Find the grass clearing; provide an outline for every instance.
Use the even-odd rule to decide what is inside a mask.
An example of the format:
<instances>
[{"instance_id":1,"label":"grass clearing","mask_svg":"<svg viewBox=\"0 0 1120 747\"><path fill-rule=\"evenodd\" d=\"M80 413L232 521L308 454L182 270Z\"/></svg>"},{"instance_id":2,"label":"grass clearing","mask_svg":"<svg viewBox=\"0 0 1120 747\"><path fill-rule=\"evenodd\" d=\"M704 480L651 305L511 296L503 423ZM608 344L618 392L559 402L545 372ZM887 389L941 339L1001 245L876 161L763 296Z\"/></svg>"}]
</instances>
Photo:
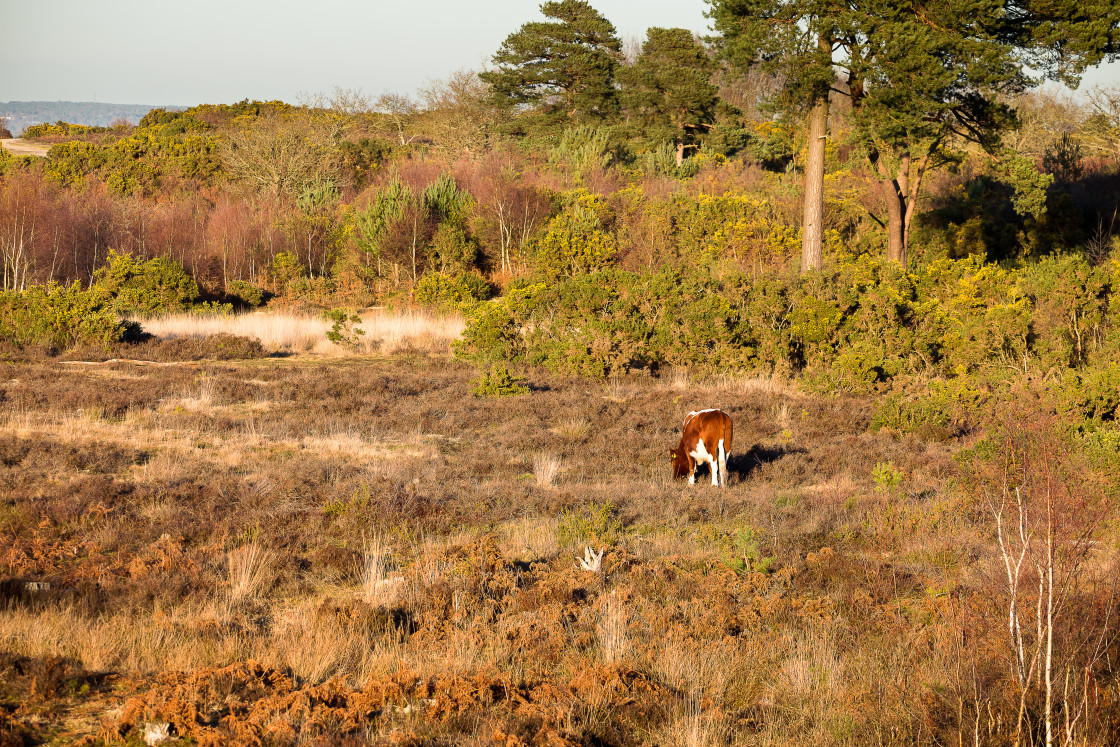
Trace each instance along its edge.
<instances>
[{"instance_id":1,"label":"grass clearing","mask_svg":"<svg viewBox=\"0 0 1120 747\"><path fill-rule=\"evenodd\" d=\"M220 334L229 334L259 340L267 352L291 354L306 353L341 356L357 353L389 355L407 351L430 353L447 351L450 342L458 338L464 327L464 319L458 315L438 315L422 310L411 310L403 312L374 311L361 314L361 323L356 325L366 333L360 337L356 350L332 343L326 337L333 323L320 316L297 314L256 312L236 315L175 314L139 319L145 331L164 339L203 338Z\"/></svg>"}]
</instances>

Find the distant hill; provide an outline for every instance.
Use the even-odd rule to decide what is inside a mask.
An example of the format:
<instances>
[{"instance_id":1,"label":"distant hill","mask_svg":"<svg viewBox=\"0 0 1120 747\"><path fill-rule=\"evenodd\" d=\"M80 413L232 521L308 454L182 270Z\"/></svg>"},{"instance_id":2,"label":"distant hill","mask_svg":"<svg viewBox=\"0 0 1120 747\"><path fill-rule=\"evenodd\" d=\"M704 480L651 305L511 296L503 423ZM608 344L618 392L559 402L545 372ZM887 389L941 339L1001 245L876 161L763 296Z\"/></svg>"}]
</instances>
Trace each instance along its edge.
<instances>
[{"instance_id":1,"label":"distant hill","mask_svg":"<svg viewBox=\"0 0 1120 747\"><path fill-rule=\"evenodd\" d=\"M0 103L0 117L4 120L3 124L16 136L20 135L26 127L35 124L62 121L90 126L111 126L115 121L126 120L134 125L149 111L154 108L162 108L178 110L187 108L182 106L118 104L94 102L51 101L13 101Z\"/></svg>"}]
</instances>

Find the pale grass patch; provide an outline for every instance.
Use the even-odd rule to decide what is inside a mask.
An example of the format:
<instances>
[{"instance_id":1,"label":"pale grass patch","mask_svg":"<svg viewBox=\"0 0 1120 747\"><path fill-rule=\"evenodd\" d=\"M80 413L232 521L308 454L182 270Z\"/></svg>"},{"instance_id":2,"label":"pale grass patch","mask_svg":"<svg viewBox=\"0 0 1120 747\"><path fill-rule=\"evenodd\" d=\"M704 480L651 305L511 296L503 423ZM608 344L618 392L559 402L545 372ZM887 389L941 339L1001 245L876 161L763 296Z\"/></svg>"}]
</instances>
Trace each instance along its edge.
<instances>
[{"instance_id":1,"label":"pale grass patch","mask_svg":"<svg viewBox=\"0 0 1120 747\"><path fill-rule=\"evenodd\" d=\"M361 323L354 325L366 333L358 338L357 351L330 342L326 336L333 323L317 315L256 312L238 315L218 315L168 314L140 320L144 330L160 338L173 339L228 334L258 339L266 351L284 353L310 353L324 355L340 355L381 353L390 354L404 350L416 350L422 352L447 352L450 342L459 337L465 326L465 319L458 314L440 315L422 310L409 310L401 312L378 310L361 315Z\"/></svg>"},{"instance_id":2,"label":"pale grass patch","mask_svg":"<svg viewBox=\"0 0 1120 747\"><path fill-rule=\"evenodd\" d=\"M70 608L47 608L33 611L11 607L0 612L0 645L5 650L30 657L65 656L75 659L90 671L143 671L186 670L244 659L253 655L241 633L229 632L203 639L191 630L208 617L206 612L187 607L154 617L127 615L103 615L93 619Z\"/></svg>"},{"instance_id":3,"label":"pale grass patch","mask_svg":"<svg viewBox=\"0 0 1120 747\"><path fill-rule=\"evenodd\" d=\"M362 317L362 326L371 345L377 344L377 352L388 355L405 350L415 349L424 352L441 352L448 349L450 342L459 338L465 326L465 319L459 314L439 315L423 310L411 310L398 313L376 312Z\"/></svg>"},{"instance_id":4,"label":"pale grass patch","mask_svg":"<svg viewBox=\"0 0 1120 747\"><path fill-rule=\"evenodd\" d=\"M661 488L673 486L676 480L673 476L672 465L672 460L669 454L669 446L665 445L658 453L662 455L658 459L649 469L648 475L649 483L654 487ZM687 483L681 482L682 485Z\"/></svg>"},{"instance_id":5,"label":"pale grass patch","mask_svg":"<svg viewBox=\"0 0 1120 747\"><path fill-rule=\"evenodd\" d=\"M636 538L633 545L633 551L640 558L647 560L658 560L682 553L682 539L680 535L670 529L666 528Z\"/></svg>"},{"instance_id":6,"label":"pale grass patch","mask_svg":"<svg viewBox=\"0 0 1120 747\"><path fill-rule=\"evenodd\" d=\"M205 411L211 409L214 405L214 380L212 376L203 375L199 377L197 387L185 393L178 399L166 401L164 407L173 409L177 407L190 411Z\"/></svg>"},{"instance_id":7,"label":"pale grass patch","mask_svg":"<svg viewBox=\"0 0 1120 747\"><path fill-rule=\"evenodd\" d=\"M789 396L801 396L794 383L788 379L775 374L763 376L755 374L737 373L726 373L720 375L716 380L720 386L740 394L758 393Z\"/></svg>"},{"instance_id":8,"label":"pale grass patch","mask_svg":"<svg viewBox=\"0 0 1120 747\"><path fill-rule=\"evenodd\" d=\"M89 408L80 408L77 412L79 418L84 421L90 423L95 423L104 420L104 409L101 407L93 407Z\"/></svg>"},{"instance_id":9,"label":"pale grass patch","mask_svg":"<svg viewBox=\"0 0 1120 747\"><path fill-rule=\"evenodd\" d=\"M533 455L533 470L536 482L539 487L546 488L552 487L556 478L561 470L562 458L554 454L543 452L538 452Z\"/></svg>"},{"instance_id":10,"label":"pale grass patch","mask_svg":"<svg viewBox=\"0 0 1120 747\"><path fill-rule=\"evenodd\" d=\"M292 353L309 351L319 340L324 340L331 324L321 317L281 313L276 314L256 312L242 315L215 315L171 314L156 316L140 320L145 331L164 339L204 337L220 334L230 334L258 339L267 351Z\"/></svg>"},{"instance_id":11,"label":"pale grass patch","mask_svg":"<svg viewBox=\"0 0 1120 747\"><path fill-rule=\"evenodd\" d=\"M826 632L813 629L803 637L796 637L790 633L785 635L789 645L787 657L780 667L775 683L776 694L792 695L797 698L810 698L831 701L840 694L844 684L843 666L834 641Z\"/></svg>"},{"instance_id":12,"label":"pale grass patch","mask_svg":"<svg viewBox=\"0 0 1120 747\"><path fill-rule=\"evenodd\" d=\"M152 524L158 524L172 519L179 510L172 502L162 499L157 499L140 506L139 513Z\"/></svg>"},{"instance_id":13,"label":"pale grass patch","mask_svg":"<svg viewBox=\"0 0 1120 747\"><path fill-rule=\"evenodd\" d=\"M271 553L255 543L251 543L227 552L229 591L230 602L236 602L255 594L265 580L271 569Z\"/></svg>"},{"instance_id":14,"label":"pale grass patch","mask_svg":"<svg viewBox=\"0 0 1120 747\"><path fill-rule=\"evenodd\" d=\"M556 429L559 435L570 441L581 441L589 435L591 426L590 422L587 418L578 416L564 419L560 421Z\"/></svg>"},{"instance_id":15,"label":"pale grass patch","mask_svg":"<svg viewBox=\"0 0 1120 747\"><path fill-rule=\"evenodd\" d=\"M315 609L303 606L287 609L278 622L273 642L273 649L278 662L312 682L320 682L345 669L351 669L360 653L354 650L350 635L338 621L329 616L316 614Z\"/></svg>"},{"instance_id":16,"label":"pale grass patch","mask_svg":"<svg viewBox=\"0 0 1120 747\"><path fill-rule=\"evenodd\" d=\"M338 674L353 674L360 677L366 672L366 657L372 653L362 637L353 635L341 622L332 616L317 613L319 601L309 600L292 607L278 611L274 634L260 652L262 663L279 668L289 668L299 676L313 683L318 683Z\"/></svg>"},{"instance_id":17,"label":"pale grass patch","mask_svg":"<svg viewBox=\"0 0 1120 747\"><path fill-rule=\"evenodd\" d=\"M502 666L513 657L513 646L502 636L480 636L472 630L453 629L438 648L429 648L414 651L410 663L421 677L428 677L441 674L454 674L479 671L486 668Z\"/></svg>"},{"instance_id":18,"label":"pale grass patch","mask_svg":"<svg viewBox=\"0 0 1120 747\"><path fill-rule=\"evenodd\" d=\"M667 384L670 389L677 390L687 390L691 388L692 384L692 377L691 372L688 368L682 367L673 367L667 377Z\"/></svg>"},{"instance_id":19,"label":"pale grass patch","mask_svg":"<svg viewBox=\"0 0 1120 747\"><path fill-rule=\"evenodd\" d=\"M80 415L63 415L48 413L18 413L16 417L9 417L6 428L15 436L40 438L49 435L63 441L103 444L125 444L147 451L158 445L145 463L130 469L130 475L140 482L151 483L188 473L197 468L198 460L235 465L252 458L250 450L264 446L308 450L315 453L340 455L350 462L364 466L372 471L382 473L396 465L407 465L411 459L433 459L438 452L437 446L427 442L418 434L403 441L375 442L353 430L339 429L323 435L278 437L250 416L245 419L238 430L221 438L219 448L213 448L217 443L204 438L194 430L169 427L175 406L182 406L183 400L170 400L161 405L162 413L139 412L134 408L124 421L90 420ZM204 381L197 391L197 407L202 408L201 398L209 388Z\"/></svg>"},{"instance_id":20,"label":"pale grass patch","mask_svg":"<svg viewBox=\"0 0 1120 747\"><path fill-rule=\"evenodd\" d=\"M782 430L788 430L792 423L789 411L789 406L788 402L783 401L773 406L774 419Z\"/></svg>"},{"instance_id":21,"label":"pale grass patch","mask_svg":"<svg viewBox=\"0 0 1120 747\"><path fill-rule=\"evenodd\" d=\"M559 544L556 537L556 519L549 517L537 517L515 520L502 525L498 529L504 547L508 550L512 558L522 560L534 560L555 555L559 550Z\"/></svg>"},{"instance_id":22,"label":"pale grass patch","mask_svg":"<svg viewBox=\"0 0 1120 747\"><path fill-rule=\"evenodd\" d=\"M669 722L658 731L658 744L671 744L686 747L711 747L727 743L727 727L721 721L719 712L704 712L701 699L690 694L682 705L675 708Z\"/></svg>"},{"instance_id":23,"label":"pale grass patch","mask_svg":"<svg viewBox=\"0 0 1120 747\"><path fill-rule=\"evenodd\" d=\"M398 599L405 581L400 575L390 576L390 549L381 535L375 535L371 538L366 540L360 562L361 566L359 570L360 596L367 603L373 605L392 606Z\"/></svg>"},{"instance_id":24,"label":"pale grass patch","mask_svg":"<svg viewBox=\"0 0 1120 747\"><path fill-rule=\"evenodd\" d=\"M727 743L728 725L722 720L723 714L717 709L705 713L703 703L716 704L728 701L729 695L736 700L749 702L755 700L760 689L760 678L766 676L767 669L761 665L761 651L745 649L747 644L733 639L717 641L696 640L678 629L667 636L663 646L652 661L652 669L661 681L685 694L685 702L675 710L671 719L666 725L660 743L687 745L698 747Z\"/></svg>"},{"instance_id":25,"label":"pale grass patch","mask_svg":"<svg viewBox=\"0 0 1120 747\"><path fill-rule=\"evenodd\" d=\"M4 425L12 429L19 431L26 431L30 429L39 416L18 403L14 403L0 411L0 417Z\"/></svg>"},{"instance_id":26,"label":"pale grass patch","mask_svg":"<svg viewBox=\"0 0 1120 747\"><path fill-rule=\"evenodd\" d=\"M609 377L606 389L606 398L612 401L619 402L625 401L629 395L629 389L624 385L622 376L618 374L613 374Z\"/></svg>"},{"instance_id":27,"label":"pale grass patch","mask_svg":"<svg viewBox=\"0 0 1120 747\"><path fill-rule=\"evenodd\" d=\"M653 662L653 669L662 681L681 691L700 699L709 698L715 700L722 698L735 669L735 664L743 655L735 641L699 641L675 632L668 636Z\"/></svg>"}]
</instances>

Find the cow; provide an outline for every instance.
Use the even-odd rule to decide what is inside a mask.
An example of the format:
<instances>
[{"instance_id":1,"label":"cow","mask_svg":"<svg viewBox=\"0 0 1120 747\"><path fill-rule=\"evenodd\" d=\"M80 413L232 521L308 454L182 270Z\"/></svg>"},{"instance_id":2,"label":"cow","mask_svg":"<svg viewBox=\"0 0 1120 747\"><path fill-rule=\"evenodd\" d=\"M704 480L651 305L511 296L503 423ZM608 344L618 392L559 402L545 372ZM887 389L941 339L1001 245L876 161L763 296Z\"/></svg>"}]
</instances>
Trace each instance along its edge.
<instances>
[{"instance_id":1,"label":"cow","mask_svg":"<svg viewBox=\"0 0 1120 747\"><path fill-rule=\"evenodd\" d=\"M704 462L709 465L713 486L724 487L726 480L726 461L732 446L733 426L731 418L719 409L706 409L698 412L691 412L685 417L679 447L670 450L674 478L689 477L689 484L695 484L697 468Z\"/></svg>"}]
</instances>

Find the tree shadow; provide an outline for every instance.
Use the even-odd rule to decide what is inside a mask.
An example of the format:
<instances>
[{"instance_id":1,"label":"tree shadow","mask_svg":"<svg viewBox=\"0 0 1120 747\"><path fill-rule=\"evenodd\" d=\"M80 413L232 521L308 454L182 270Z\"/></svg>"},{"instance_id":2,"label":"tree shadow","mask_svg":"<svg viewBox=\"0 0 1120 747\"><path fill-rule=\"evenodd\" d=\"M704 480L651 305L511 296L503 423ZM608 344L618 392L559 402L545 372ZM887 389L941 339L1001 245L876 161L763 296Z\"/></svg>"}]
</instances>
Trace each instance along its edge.
<instances>
[{"instance_id":1,"label":"tree shadow","mask_svg":"<svg viewBox=\"0 0 1120 747\"><path fill-rule=\"evenodd\" d=\"M796 446L765 446L756 444L747 452L731 455L727 461L727 468L729 473L744 478L748 477L751 473L762 466L776 461L787 455L792 454L806 453L806 449Z\"/></svg>"}]
</instances>

